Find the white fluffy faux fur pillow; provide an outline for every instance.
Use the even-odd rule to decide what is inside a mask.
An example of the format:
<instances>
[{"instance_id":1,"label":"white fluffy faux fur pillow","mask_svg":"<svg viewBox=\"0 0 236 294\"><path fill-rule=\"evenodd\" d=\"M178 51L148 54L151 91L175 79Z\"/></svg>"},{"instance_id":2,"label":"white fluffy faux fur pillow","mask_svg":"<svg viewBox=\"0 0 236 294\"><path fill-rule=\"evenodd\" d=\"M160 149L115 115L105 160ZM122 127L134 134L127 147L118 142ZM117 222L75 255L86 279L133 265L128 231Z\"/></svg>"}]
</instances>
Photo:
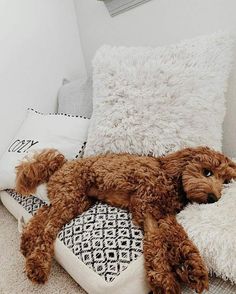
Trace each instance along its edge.
<instances>
[{"instance_id":1,"label":"white fluffy faux fur pillow","mask_svg":"<svg viewBox=\"0 0 236 294\"><path fill-rule=\"evenodd\" d=\"M228 188L225 188L221 199L217 202L213 204L193 204L188 206L178 215L177 219L183 226L200 251L202 256L203 257L210 272L215 274L225 280L229 280L234 283L236 283L236 182L232 183Z\"/></svg>"},{"instance_id":2,"label":"white fluffy faux fur pillow","mask_svg":"<svg viewBox=\"0 0 236 294\"><path fill-rule=\"evenodd\" d=\"M127 152L141 154L161 155L188 146L207 145L219 150L221 149L222 130L222 124L225 112L225 101L224 96L227 86L227 81L230 70L232 57L232 40L228 34L222 33L217 33L212 35L200 37L167 47L151 48L130 48L105 46L98 50L93 62L94 109L90 126L85 156L108 152Z\"/></svg>"}]
</instances>

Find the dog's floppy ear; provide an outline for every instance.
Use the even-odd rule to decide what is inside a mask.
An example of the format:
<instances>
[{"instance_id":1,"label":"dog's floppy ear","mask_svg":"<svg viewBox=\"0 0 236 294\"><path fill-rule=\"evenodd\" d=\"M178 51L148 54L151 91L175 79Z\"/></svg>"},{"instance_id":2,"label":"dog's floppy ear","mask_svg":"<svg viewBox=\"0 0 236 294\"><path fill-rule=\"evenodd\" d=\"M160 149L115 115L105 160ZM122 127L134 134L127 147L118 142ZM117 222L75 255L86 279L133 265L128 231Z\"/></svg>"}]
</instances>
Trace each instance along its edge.
<instances>
[{"instance_id":1,"label":"dog's floppy ear","mask_svg":"<svg viewBox=\"0 0 236 294\"><path fill-rule=\"evenodd\" d=\"M197 161L202 162L207 161L209 158L209 156L212 157L212 152L210 148L206 146L201 146L193 148L189 148L191 151L191 155L192 159L196 159Z\"/></svg>"},{"instance_id":2,"label":"dog's floppy ear","mask_svg":"<svg viewBox=\"0 0 236 294\"><path fill-rule=\"evenodd\" d=\"M183 149L167 155L162 159L164 163L164 167L170 177L180 176L187 165L189 165L192 161L194 157L198 155L200 151L203 153L205 147L197 147L195 148L189 147Z\"/></svg>"},{"instance_id":3,"label":"dog's floppy ear","mask_svg":"<svg viewBox=\"0 0 236 294\"><path fill-rule=\"evenodd\" d=\"M202 146L198 146L200 147L188 147L175 152L176 153L172 153L166 156L171 159L183 160L187 160L188 161L192 159L197 156L210 153L211 151L212 150L208 147Z\"/></svg>"}]
</instances>

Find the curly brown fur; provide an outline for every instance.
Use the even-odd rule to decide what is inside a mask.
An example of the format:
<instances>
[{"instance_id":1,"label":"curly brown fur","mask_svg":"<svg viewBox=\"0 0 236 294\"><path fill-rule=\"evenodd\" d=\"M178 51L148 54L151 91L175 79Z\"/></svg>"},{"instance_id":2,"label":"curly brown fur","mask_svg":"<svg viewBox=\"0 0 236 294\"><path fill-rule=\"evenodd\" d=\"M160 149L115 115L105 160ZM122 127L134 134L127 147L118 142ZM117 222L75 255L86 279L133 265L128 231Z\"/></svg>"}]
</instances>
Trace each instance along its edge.
<instances>
[{"instance_id":1,"label":"curly brown fur","mask_svg":"<svg viewBox=\"0 0 236 294\"><path fill-rule=\"evenodd\" d=\"M184 282L199 293L208 288L208 273L197 248L189 239L182 226L177 223L175 216L188 202L208 203L216 201L220 198L222 188L224 183L236 177L236 165L229 159L222 154L205 147L187 148L164 157L157 158L124 154L109 154L66 162L63 156L54 150L48 150L34 156L32 161L22 163L17 168L16 190L21 193L28 194L33 193L39 183L48 182L48 196L52 206L39 210L26 227L23 233L21 243L21 249L26 259L26 273L31 280L38 283L44 283L48 278L52 259L54 252L54 241L63 225L89 208L93 203L95 198L112 205L128 209L132 214L134 222L144 229L144 252L147 277L154 294L176 294L181 293L180 283Z\"/></svg>"},{"instance_id":2,"label":"curly brown fur","mask_svg":"<svg viewBox=\"0 0 236 294\"><path fill-rule=\"evenodd\" d=\"M177 223L175 216L167 216L157 221L150 215L147 215L145 223L144 252L145 252L145 265L148 275L148 280L154 290L154 293L181 293L179 281L185 282L191 288L196 290L196 292L200 293L208 287L208 274L201 259L198 249L194 245L188 238L181 225Z\"/></svg>"},{"instance_id":3,"label":"curly brown fur","mask_svg":"<svg viewBox=\"0 0 236 294\"><path fill-rule=\"evenodd\" d=\"M29 195L35 193L38 185L49 180L50 176L64 164L65 160L64 156L54 149L49 149L51 150L46 150L41 153L35 153L33 157L29 161L25 160L25 161L21 163L19 167L16 167L17 173L16 186L18 190L23 195ZM47 166L47 168L44 167Z\"/></svg>"}]
</instances>

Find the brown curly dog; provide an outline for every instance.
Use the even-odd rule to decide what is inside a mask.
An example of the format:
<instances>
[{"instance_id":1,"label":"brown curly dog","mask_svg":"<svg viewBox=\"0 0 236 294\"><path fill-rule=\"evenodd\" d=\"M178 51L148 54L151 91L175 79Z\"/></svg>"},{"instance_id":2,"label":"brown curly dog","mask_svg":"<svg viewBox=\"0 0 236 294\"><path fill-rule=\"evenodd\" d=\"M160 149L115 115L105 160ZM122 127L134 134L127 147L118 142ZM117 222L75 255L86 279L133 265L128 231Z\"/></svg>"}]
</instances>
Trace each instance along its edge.
<instances>
[{"instance_id":1,"label":"brown curly dog","mask_svg":"<svg viewBox=\"0 0 236 294\"><path fill-rule=\"evenodd\" d=\"M177 223L175 216L188 202L207 203L213 203L219 199L223 185L236 177L236 164L222 154L205 147L187 148L163 157L156 158L126 154L110 154L70 161L66 161L63 155L55 150L46 150L39 154L35 154L31 160L22 162L17 168L16 191L24 195L35 193L37 185L47 181L48 195L51 205L41 208L29 222L23 232L21 243L21 250L26 258L26 274L33 282L44 283L48 278L52 259L54 252L54 242L62 226L89 208L94 202L94 198L115 206L128 209L132 214L134 222L144 229L144 253L147 276L150 286L154 293L181 293L180 283L184 282L199 293L208 288L208 273L206 268L197 248L188 237L181 225Z\"/></svg>"}]
</instances>

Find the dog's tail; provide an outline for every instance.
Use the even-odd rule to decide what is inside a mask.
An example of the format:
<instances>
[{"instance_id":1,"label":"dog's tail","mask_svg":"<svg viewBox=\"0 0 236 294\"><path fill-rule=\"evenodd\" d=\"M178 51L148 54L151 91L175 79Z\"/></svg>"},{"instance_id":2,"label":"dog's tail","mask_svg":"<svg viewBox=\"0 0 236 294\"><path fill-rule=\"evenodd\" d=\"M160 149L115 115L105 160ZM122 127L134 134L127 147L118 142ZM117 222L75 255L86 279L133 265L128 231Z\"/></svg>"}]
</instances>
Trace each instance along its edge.
<instances>
[{"instance_id":1,"label":"dog's tail","mask_svg":"<svg viewBox=\"0 0 236 294\"><path fill-rule=\"evenodd\" d=\"M66 161L65 157L55 149L48 149L38 153L34 154L32 158L24 160L21 164L16 167L16 186L15 190L19 193L23 195L29 195L35 193L37 186L48 181L51 175L55 173Z\"/></svg>"}]
</instances>

